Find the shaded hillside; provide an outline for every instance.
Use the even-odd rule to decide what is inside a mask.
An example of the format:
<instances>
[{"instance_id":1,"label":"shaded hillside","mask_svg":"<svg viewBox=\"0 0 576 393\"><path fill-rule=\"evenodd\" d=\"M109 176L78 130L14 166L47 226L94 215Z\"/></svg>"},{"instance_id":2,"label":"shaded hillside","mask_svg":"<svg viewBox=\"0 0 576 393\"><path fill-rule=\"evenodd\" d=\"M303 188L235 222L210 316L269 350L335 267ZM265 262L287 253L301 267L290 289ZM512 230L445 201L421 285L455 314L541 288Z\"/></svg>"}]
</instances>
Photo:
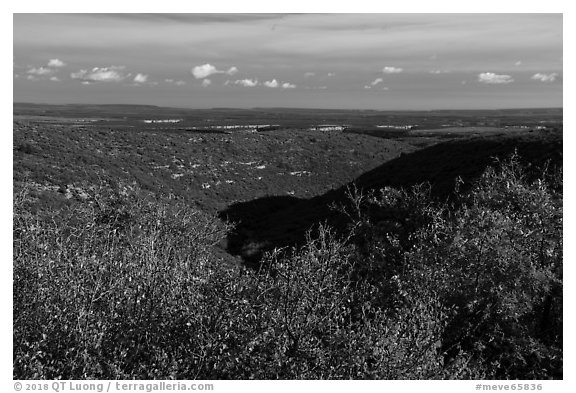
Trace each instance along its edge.
<instances>
[{"instance_id":1,"label":"shaded hillside","mask_svg":"<svg viewBox=\"0 0 576 393\"><path fill-rule=\"evenodd\" d=\"M436 145L408 154L404 154L360 176L353 182L357 188L365 190L378 189L387 186L404 188L426 182L430 183L433 197L444 199L449 197L454 188L456 177L462 178L465 186L480 175L487 166L494 163L494 159L507 157L516 150L523 161L535 168L543 166L547 162L562 165L562 131L531 132L456 140ZM220 217L236 223L236 230L228 235L228 251L235 255L240 255L248 263L253 263L259 260L263 252L278 247L302 244L307 231L316 224L325 222L338 228L343 228L345 218L330 207L345 203L348 184L318 197L306 199L279 197L266 197L247 202L237 203L220 212Z\"/></svg>"}]
</instances>

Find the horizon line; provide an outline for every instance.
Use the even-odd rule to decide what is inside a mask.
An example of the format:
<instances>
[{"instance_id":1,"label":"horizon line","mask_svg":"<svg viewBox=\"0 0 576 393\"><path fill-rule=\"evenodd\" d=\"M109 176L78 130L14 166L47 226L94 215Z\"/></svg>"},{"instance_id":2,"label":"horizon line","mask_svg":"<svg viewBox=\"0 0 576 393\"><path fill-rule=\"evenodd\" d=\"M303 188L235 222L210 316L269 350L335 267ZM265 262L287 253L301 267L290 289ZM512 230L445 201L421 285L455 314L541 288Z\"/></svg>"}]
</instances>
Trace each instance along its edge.
<instances>
[{"instance_id":1,"label":"horizon line","mask_svg":"<svg viewBox=\"0 0 576 393\"><path fill-rule=\"evenodd\" d=\"M13 102L13 105L63 106L99 106L114 107L112 106L152 107L168 109L203 110L221 110L225 109L232 110L270 110L274 109L287 110L322 110L345 111L363 111L386 112L423 112L446 111L499 111L522 110L534 110L543 109L550 110L554 109L559 110L563 110L563 106L552 106L548 107L544 106L530 107L512 107L490 108L465 108L409 109L379 109L357 108L336 108L306 107L276 106L264 107L260 106L256 107L219 107L199 108L179 106L166 106L150 104L131 104L125 103L107 104L85 103L62 103L58 104L50 103L28 102Z\"/></svg>"}]
</instances>

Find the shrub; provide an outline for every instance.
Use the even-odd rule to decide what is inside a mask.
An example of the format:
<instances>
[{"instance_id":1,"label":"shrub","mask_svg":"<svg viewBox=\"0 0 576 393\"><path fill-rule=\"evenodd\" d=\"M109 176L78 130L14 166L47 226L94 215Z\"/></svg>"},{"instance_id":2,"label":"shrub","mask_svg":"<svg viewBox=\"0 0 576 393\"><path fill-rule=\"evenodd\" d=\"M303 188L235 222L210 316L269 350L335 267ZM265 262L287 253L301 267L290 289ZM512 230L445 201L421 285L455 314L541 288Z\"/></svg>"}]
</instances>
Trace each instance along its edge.
<instances>
[{"instance_id":1,"label":"shrub","mask_svg":"<svg viewBox=\"0 0 576 393\"><path fill-rule=\"evenodd\" d=\"M447 320L443 307L436 301L421 302L421 297L405 295L402 309L392 312L373 305L376 288L366 281L360 282L354 278L353 249L343 239L338 240L329 229L321 226L316 239L310 239L302 250L277 251L266 256L260 271L245 271L241 277L228 285L227 296L207 296L215 300L212 314L207 316L206 326L215 326L221 318L230 322L220 324L225 329L218 331L218 340L205 340L214 343L208 356L212 365L208 376L212 378L300 379L401 378L411 379L441 377L443 360L440 355L441 333ZM209 281L209 291L219 292L218 287L224 280Z\"/></svg>"},{"instance_id":2,"label":"shrub","mask_svg":"<svg viewBox=\"0 0 576 393\"><path fill-rule=\"evenodd\" d=\"M514 157L486 171L467 194L457 194L451 205L433 200L426 185L407 190L387 188L366 195L351 189L349 205L342 210L350 219L349 231L342 236L321 224L301 249L276 250L265 255L259 270L225 264L216 257L212 247L228 229L212 217L169 198L161 199L119 184L114 191L94 190L88 202L33 214L28 192L17 193L14 206L14 377L37 379L133 379L171 378L192 379L323 379L562 378L562 185L560 172L551 170L531 178Z\"/></svg>"},{"instance_id":3,"label":"shrub","mask_svg":"<svg viewBox=\"0 0 576 393\"><path fill-rule=\"evenodd\" d=\"M26 193L22 193L15 199L14 214L14 377L19 378L47 379L116 378L170 376L166 363L160 366L158 357L174 349L176 335L187 328L186 319L194 311L199 294L198 288L209 272L209 266L212 262L211 247L226 230L212 218L174 203L164 202L125 189L121 192L97 191L92 196L92 203L78 205L55 212L32 215L26 211Z\"/></svg>"},{"instance_id":4,"label":"shrub","mask_svg":"<svg viewBox=\"0 0 576 393\"><path fill-rule=\"evenodd\" d=\"M32 144L27 142L23 142L18 145L16 149L19 152L26 154L34 154L36 153L36 149Z\"/></svg>"},{"instance_id":5,"label":"shrub","mask_svg":"<svg viewBox=\"0 0 576 393\"><path fill-rule=\"evenodd\" d=\"M417 293L425 288L451 313L442 335L442 349L448 371L464 359L475 367L449 371L459 376L484 375L491 378L562 378L562 192L558 174L546 172L529 182L526 168L521 166L517 157L513 156L495 168L488 168L469 193L459 196L453 205L433 203L426 188L417 187L409 191L385 189L365 197L356 197L355 241L358 246L359 274L380 283L381 292L389 307L396 307L398 294L406 287Z\"/></svg>"}]
</instances>

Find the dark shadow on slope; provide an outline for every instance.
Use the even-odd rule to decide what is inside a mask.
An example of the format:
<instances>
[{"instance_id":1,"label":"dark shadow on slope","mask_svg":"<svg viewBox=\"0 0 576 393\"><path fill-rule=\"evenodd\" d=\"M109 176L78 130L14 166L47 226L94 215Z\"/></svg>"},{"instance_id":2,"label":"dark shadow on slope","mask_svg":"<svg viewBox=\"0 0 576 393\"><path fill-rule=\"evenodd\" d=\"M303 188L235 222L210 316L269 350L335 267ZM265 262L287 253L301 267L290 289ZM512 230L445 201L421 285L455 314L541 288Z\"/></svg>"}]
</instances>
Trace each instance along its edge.
<instances>
[{"instance_id":1,"label":"dark shadow on slope","mask_svg":"<svg viewBox=\"0 0 576 393\"><path fill-rule=\"evenodd\" d=\"M280 212L285 211L298 210L297 206L306 202L306 200L290 196L267 196L250 201L237 203L232 205L227 209L219 212L219 218L235 224L234 230L229 233L227 237L227 251L233 255L241 256L245 263L249 264L256 263L260 260L262 252L275 247L274 243L270 243L265 236L260 235L259 229L265 229L259 227L260 223L265 222L267 217L271 217ZM284 218L283 226L284 230L298 229L298 226L293 228L289 225L290 223Z\"/></svg>"},{"instance_id":2,"label":"dark shadow on slope","mask_svg":"<svg viewBox=\"0 0 576 393\"><path fill-rule=\"evenodd\" d=\"M387 186L407 188L424 182L430 183L433 197L443 199L449 198L453 192L456 178L462 177L465 187L482 174L486 167L494 163L496 158L506 158L516 150L525 163L535 168L540 167L549 161L554 165L562 165L562 131L514 133L510 135L474 138L443 143L408 154L404 154L358 177L354 182L359 189L368 190L381 188ZM248 265L257 264L264 252L278 247L295 246L301 245L305 240L306 232L316 225L324 222L342 231L346 225L345 217L330 207L344 203L346 198L347 184L340 188L311 199L301 199L286 197L266 197L243 203L237 203L220 212L221 218L237 223L235 230L228 237L228 250L231 254L241 256Z\"/></svg>"}]
</instances>

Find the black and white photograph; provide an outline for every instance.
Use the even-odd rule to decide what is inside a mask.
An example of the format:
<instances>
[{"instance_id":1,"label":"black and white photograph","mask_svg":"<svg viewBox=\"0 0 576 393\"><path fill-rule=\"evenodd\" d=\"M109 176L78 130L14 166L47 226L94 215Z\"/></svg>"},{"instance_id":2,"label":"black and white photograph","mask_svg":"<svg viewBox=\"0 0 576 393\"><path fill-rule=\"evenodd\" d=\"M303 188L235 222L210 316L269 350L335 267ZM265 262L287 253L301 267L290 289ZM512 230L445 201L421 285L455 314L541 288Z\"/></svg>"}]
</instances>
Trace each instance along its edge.
<instances>
[{"instance_id":1,"label":"black and white photograph","mask_svg":"<svg viewBox=\"0 0 576 393\"><path fill-rule=\"evenodd\" d=\"M563 13L389 13L384 11L279 13L258 12L146 13L127 13L13 12L12 219L12 377L15 390L46 390L57 391L127 391L119 381L145 381L133 388L159 390L218 390L218 381L339 380L455 380L471 382L461 391L496 390L504 382L509 390L547 390L541 381L564 380L563 301Z\"/></svg>"}]
</instances>

